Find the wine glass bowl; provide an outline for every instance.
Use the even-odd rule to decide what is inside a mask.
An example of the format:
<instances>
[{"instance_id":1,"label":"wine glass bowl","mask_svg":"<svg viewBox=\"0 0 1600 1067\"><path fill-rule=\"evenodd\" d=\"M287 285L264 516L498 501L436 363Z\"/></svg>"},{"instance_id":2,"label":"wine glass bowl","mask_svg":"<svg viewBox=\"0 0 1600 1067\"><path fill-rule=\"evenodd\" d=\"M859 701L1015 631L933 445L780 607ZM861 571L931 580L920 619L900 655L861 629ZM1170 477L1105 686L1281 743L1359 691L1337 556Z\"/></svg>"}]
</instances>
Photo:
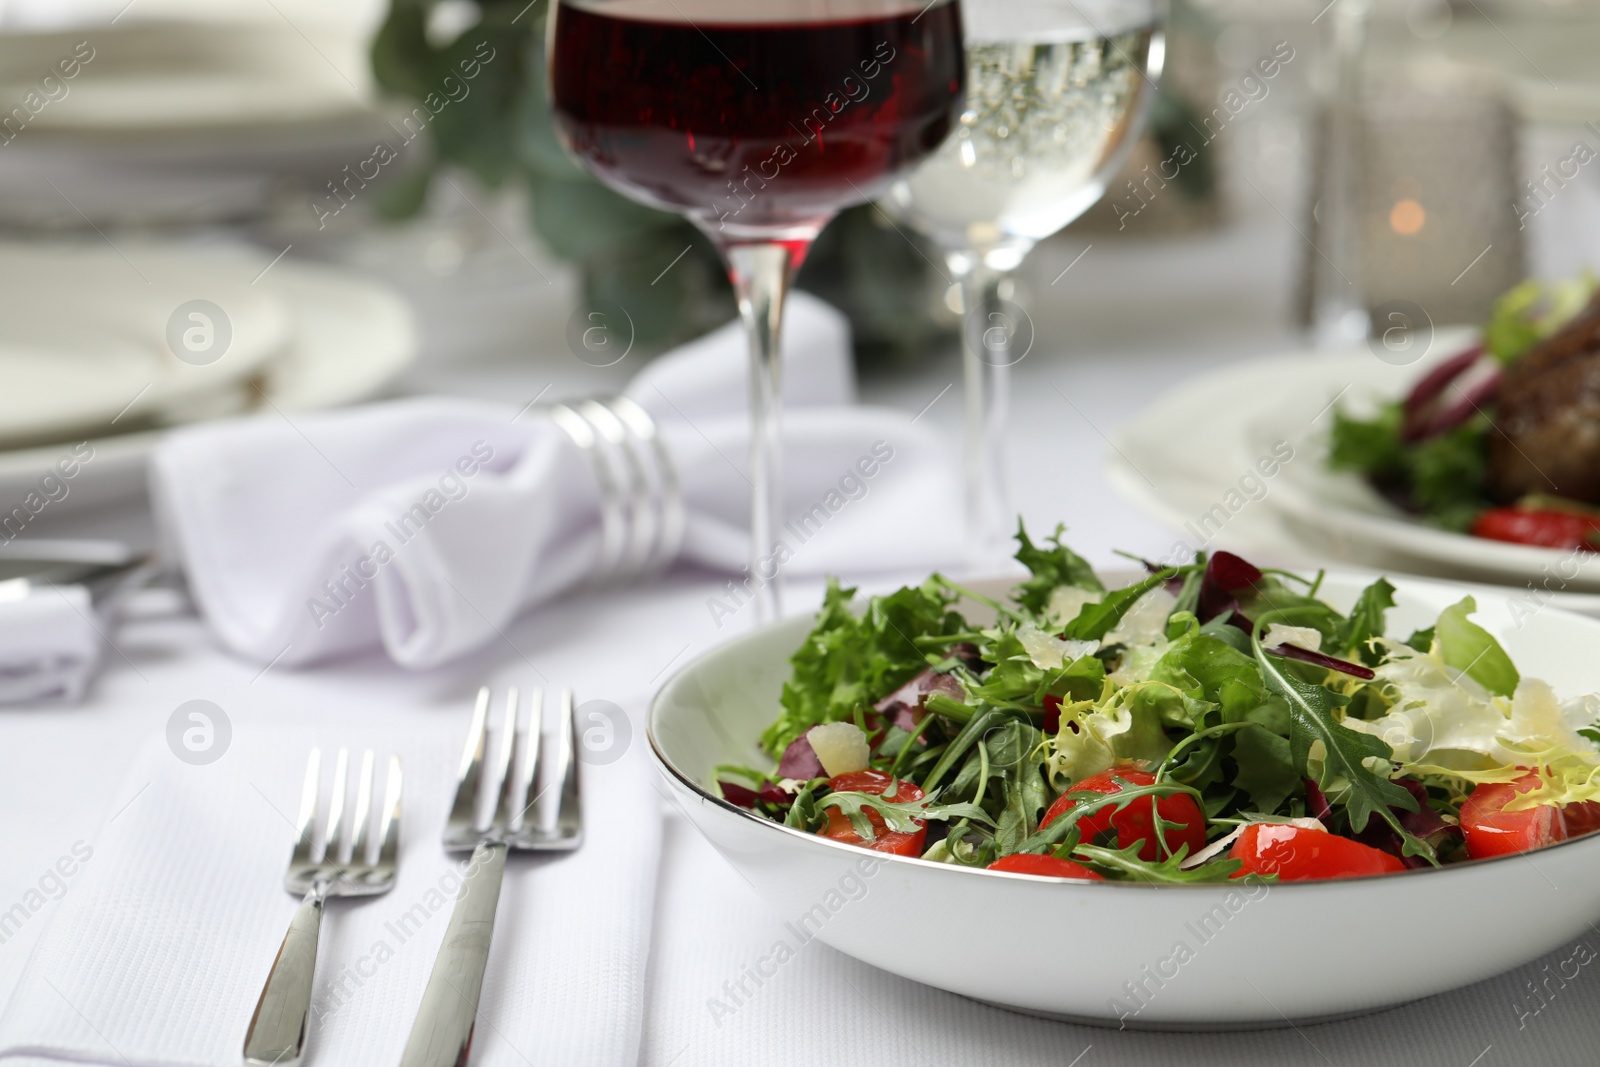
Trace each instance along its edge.
<instances>
[{"instance_id":1,"label":"wine glass bowl","mask_svg":"<svg viewBox=\"0 0 1600 1067\"><path fill-rule=\"evenodd\" d=\"M960 8L954 0L559 0L551 6L547 64L556 130L570 153L603 183L634 200L686 216L711 238L727 261L752 351L752 573L759 619L777 614L774 538L782 523L777 423L782 299L811 242L839 209L880 196L895 179L936 151L960 113L965 75Z\"/></svg>"},{"instance_id":2,"label":"wine glass bowl","mask_svg":"<svg viewBox=\"0 0 1600 1067\"><path fill-rule=\"evenodd\" d=\"M959 7L947 1L926 10L883 1L752 5L754 12L704 0L566 0L557 6L557 32L552 35L552 96L558 132L583 164L609 186L639 201L689 217L718 240L728 234L765 238L774 230L822 225L842 206L878 195L895 176L936 149L950 131L962 74L959 51L936 44L959 36ZM844 16L819 21L799 16L832 8ZM932 62L905 63L907 53L928 53Z\"/></svg>"},{"instance_id":3,"label":"wine glass bowl","mask_svg":"<svg viewBox=\"0 0 1600 1067\"><path fill-rule=\"evenodd\" d=\"M967 0L966 21L968 72L966 104L952 135L939 152L890 190L886 204L950 254L975 255L996 271L1014 269L1035 243L1059 231L1095 203L1134 145L1161 69L1162 42L1153 3L1100 4L1104 21L1096 24L1074 0L1019 2Z\"/></svg>"},{"instance_id":4,"label":"wine glass bowl","mask_svg":"<svg viewBox=\"0 0 1600 1067\"><path fill-rule=\"evenodd\" d=\"M1057 232L1093 205L1130 154L1152 103L1164 56L1161 0L963 0L968 69L966 103L953 134L925 164L892 186L882 205L938 244L962 290L967 434L967 537L976 563L991 564L1006 554L1011 522L1002 442L1007 413L1007 368L1020 357L1007 347L1018 316L1003 296L1007 273L1018 267L1037 242Z\"/></svg>"}]
</instances>

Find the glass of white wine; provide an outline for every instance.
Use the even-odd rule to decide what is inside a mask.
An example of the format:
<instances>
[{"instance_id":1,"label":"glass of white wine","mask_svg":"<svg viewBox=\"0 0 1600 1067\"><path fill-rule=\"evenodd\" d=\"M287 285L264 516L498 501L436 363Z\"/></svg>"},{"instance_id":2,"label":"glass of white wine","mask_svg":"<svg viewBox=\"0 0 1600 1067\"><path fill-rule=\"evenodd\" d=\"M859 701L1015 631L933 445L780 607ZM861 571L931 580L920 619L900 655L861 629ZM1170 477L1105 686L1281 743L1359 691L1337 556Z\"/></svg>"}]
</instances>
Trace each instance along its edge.
<instances>
[{"instance_id":1,"label":"glass of white wine","mask_svg":"<svg viewBox=\"0 0 1600 1067\"><path fill-rule=\"evenodd\" d=\"M1006 299L1008 278L1038 242L1063 228L1097 201L1136 143L1154 95L1164 56L1163 0L962 0L968 72L966 105L955 130L936 154L891 188L882 206L933 240L941 249L962 293L966 445L966 536L976 564L1003 558L1013 524L1005 471L1004 432L1007 419L1009 366L1024 355Z\"/></svg>"}]
</instances>

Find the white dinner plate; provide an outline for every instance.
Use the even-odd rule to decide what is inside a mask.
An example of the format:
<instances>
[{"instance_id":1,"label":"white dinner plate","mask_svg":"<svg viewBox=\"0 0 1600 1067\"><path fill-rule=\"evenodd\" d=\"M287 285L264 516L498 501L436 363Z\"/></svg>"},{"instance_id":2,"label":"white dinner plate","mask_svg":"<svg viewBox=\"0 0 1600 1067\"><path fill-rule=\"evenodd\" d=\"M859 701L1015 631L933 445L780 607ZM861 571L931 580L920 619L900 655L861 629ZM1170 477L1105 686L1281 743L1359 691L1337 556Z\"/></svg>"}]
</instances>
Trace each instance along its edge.
<instances>
[{"instance_id":1,"label":"white dinner plate","mask_svg":"<svg viewBox=\"0 0 1600 1067\"><path fill-rule=\"evenodd\" d=\"M683 812L803 940L816 938L857 959L910 979L1016 1010L1113 1026L1189 1030L1277 1027L1376 1010L1456 988L1509 970L1588 933L1600 918L1600 833L1523 855L1346 880L1280 883L1248 893L1229 885L1149 885L1068 880L978 870L871 852L764 820L715 796L710 784L718 764L768 765L756 738L776 715L791 656L813 623L798 616L740 636L697 658L665 684L651 705L646 732L660 772ZM1600 691L1600 622L1550 608L1519 620L1500 603L1482 602L1475 619L1500 639L1527 676L1544 678L1563 696ZM1427 625L1468 590L1458 585L1396 576L1397 604L1388 622L1391 635ZM1346 611L1369 579L1330 574L1320 595ZM1507 901L1515 901L1515 921L1507 921Z\"/></svg>"},{"instance_id":2,"label":"white dinner plate","mask_svg":"<svg viewBox=\"0 0 1600 1067\"><path fill-rule=\"evenodd\" d=\"M215 254L132 248L120 251L103 242L92 245L50 243L0 243L0 381L0 445L73 435L102 433L116 421L163 420L178 412L225 413L244 401L244 384L286 349L291 327L281 299L224 267Z\"/></svg>"},{"instance_id":3,"label":"white dinner plate","mask_svg":"<svg viewBox=\"0 0 1600 1067\"><path fill-rule=\"evenodd\" d=\"M1185 382L1142 409L1113 434L1106 475L1119 492L1151 515L1178 528L1186 545L1197 549L1215 543L1301 563L1331 557L1359 566L1527 589L1531 582L1539 589L1522 595L1584 613L1600 615L1600 560L1562 551L1500 543L1431 528L1400 512L1353 475L1326 471L1323 461L1334 403L1359 412L1402 394L1432 365L1455 354L1475 338L1473 330L1440 332L1426 357L1411 366L1392 366L1363 348L1340 353L1300 352L1239 363ZM1260 477L1260 464L1284 445L1294 454L1269 477Z\"/></svg>"},{"instance_id":4,"label":"white dinner plate","mask_svg":"<svg viewBox=\"0 0 1600 1067\"><path fill-rule=\"evenodd\" d=\"M250 279L266 267L272 255L251 249L196 251L123 245L123 250L147 270L178 262L189 263L223 281L238 281L282 307L286 335L279 355L259 368L260 373L241 405L289 413L344 404L370 397L393 379L416 355L418 341L414 320L405 302L388 287L341 268L282 259L250 286ZM144 492L144 464L164 431L116 434L112 424L89 436L95 458L80 468L67 497L50 507L60 513L122 500ZM70 443L0 451L0 499L20 498L71 448ZM205 411L174 412L174 422L209 416Z\"/></svg>"}]
</instances>

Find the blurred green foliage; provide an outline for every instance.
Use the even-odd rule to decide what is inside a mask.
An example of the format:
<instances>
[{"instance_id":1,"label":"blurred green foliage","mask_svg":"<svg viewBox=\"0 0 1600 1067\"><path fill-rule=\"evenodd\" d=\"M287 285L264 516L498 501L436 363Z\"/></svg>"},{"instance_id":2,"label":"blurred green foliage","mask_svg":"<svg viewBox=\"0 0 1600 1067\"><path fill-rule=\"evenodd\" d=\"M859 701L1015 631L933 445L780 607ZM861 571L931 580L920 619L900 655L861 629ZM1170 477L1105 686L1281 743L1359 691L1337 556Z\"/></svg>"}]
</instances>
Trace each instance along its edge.
<instances>
[{"instance_id":1,"label":"blurred green foliage","mask_svg":"<svg viewBox=\"0 0 1600 1067\"><path fill-rule=\"evenodd\" d=\"M558 143L546 98L544 33L550 0L479 0L479 21L452 41L434 43L427 32L430 14L443 0L394 0L371 48L377 84L389 93L419 101L440 89L485 42L495 50L464 97L439 110L429 126L434 158L388 190L381 207L393 218L411 215L422 209L434 174L443 166L464 167L491 188L513 181L527 184L533 230L553 254L579 268L586 301L613 300L630 312L640 345L658 348L695 336L735 315L735 307L720 259L710 241L683 218L636 204L605 187L574 164ZM843 212L818 240L797 283L840 307L851 319L859 357L903 361L923 352L940 331L928 312L934 293L934 254L914 234L898 231L868 205Z\"/></svg>"}]
</instances>

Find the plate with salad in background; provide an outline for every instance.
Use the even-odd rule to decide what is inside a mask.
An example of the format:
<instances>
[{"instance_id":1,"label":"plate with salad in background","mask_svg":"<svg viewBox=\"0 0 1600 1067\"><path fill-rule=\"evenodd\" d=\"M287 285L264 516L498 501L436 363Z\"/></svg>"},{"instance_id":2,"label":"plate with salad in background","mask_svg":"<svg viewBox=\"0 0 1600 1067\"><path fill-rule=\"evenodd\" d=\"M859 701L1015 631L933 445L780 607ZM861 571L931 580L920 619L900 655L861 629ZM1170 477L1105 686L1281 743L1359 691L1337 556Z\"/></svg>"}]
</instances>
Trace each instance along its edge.
<instances>
[{"instance_id":1,"label":"plate with salad in background","mask_svg":"<svg viewBox=\"0 0 1600 1067\"><path fill-rule=\"evenodd\" d=\"M1465 984L1536 958L1600 919L1600 655L1600 623L1551 608L1518 622L1502 604L1477 602L1460 587L1417 579L1376 580L1272 570L1223 551L1106 580L1062 543L1060 533L1040 544L1018 533L1027 581L956 584L940 578L869 599L832 584L816 617L785 620L716 648L669 681L652 705L648 734L662 773L687 816L784 916L796 950L811 938L918 981L1017 1009L1114 1025L1204 1029L1274 1025L1372 1010Z\"/></svg>"},{"instance_id":2,"label":"plate with salad in background","mask_svg":"<svg viewBox=\"0 0 1600 1067\"><path fill-rule=\"evenodd\" d=\"M1319 528L1322 541L1359 540L1485 578L1533 586L1535 605L1556 593L1600 591L1600 302L1593 277L1553 283L1527 281L1500 298L1484 330L1462 343L1444 346L1413 368L1403 389L1379 391L1354 381L1317 424L1290 429L1280 417L1264 416L1253 429L1254 440L1292 433L1313 460L1290 472L1275 506L1305 527Z\"/></svg>"}]
</instances>

